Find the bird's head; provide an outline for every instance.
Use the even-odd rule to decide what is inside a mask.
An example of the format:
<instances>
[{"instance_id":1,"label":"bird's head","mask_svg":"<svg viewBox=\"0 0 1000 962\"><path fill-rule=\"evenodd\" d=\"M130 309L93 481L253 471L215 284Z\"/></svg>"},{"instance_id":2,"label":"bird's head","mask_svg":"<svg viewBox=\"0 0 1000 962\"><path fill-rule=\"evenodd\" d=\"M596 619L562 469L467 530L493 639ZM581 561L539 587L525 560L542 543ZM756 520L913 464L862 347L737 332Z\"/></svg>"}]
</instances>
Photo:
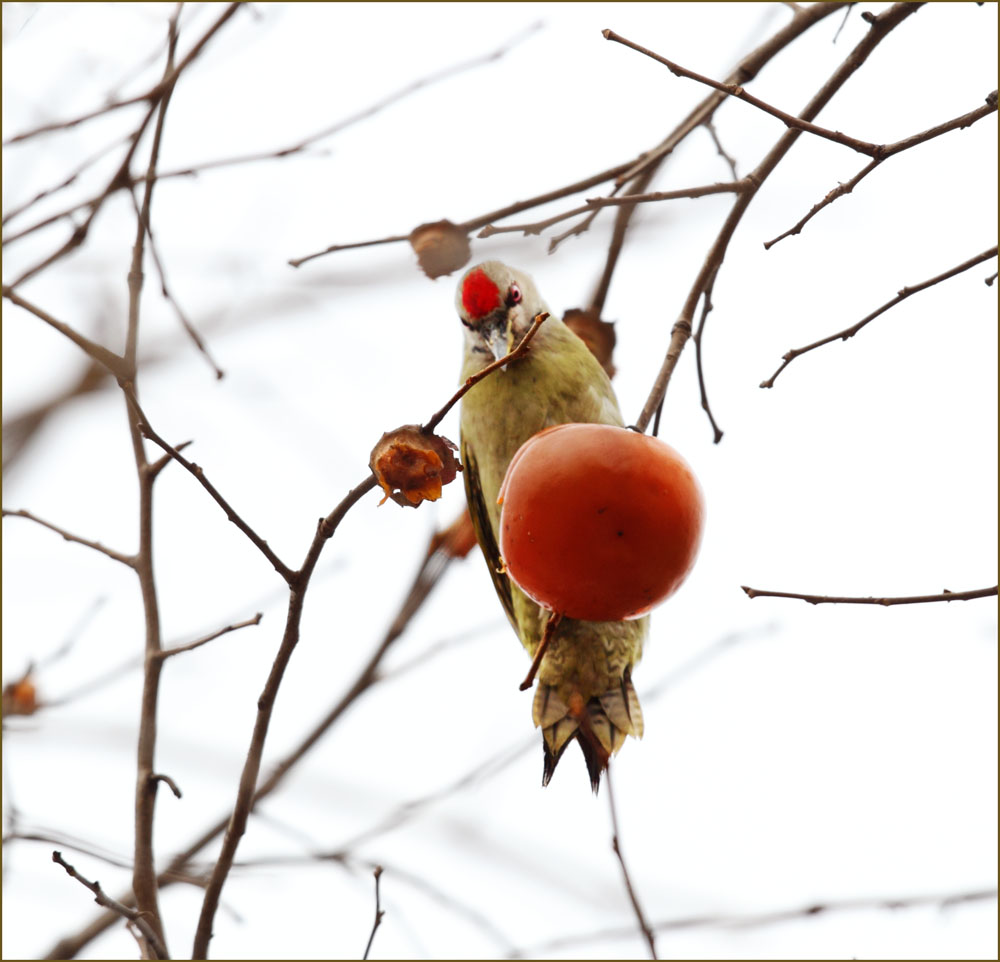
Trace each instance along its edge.
<instances>
[{"instance_id":1,"label":"bird's head","mask_svg":"<svg viewBox=\"0 0 1000 962\"><path fill-rule=\"evenodd\" d=\"M466 330L466 340L469 351L490 356L490 360L501 358L515 347L530 327L535 315L547 309L531 278L527 275L498 261L486 261L472 268L462 277L457 290L456 305L461 320Z\"/></svg>"}]
</instances>

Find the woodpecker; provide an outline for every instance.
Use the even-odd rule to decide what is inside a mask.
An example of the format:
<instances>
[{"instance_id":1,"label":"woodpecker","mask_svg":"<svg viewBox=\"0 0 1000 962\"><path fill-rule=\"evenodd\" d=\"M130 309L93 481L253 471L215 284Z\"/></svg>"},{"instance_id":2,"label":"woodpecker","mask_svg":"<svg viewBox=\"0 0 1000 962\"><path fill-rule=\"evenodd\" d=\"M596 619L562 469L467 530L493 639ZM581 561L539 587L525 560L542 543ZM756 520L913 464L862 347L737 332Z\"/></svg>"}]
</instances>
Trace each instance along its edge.
<instances>
[{"instance_id":1,"label":"woodpecker","mask_svg":"<svg viewBox=\"0 0 1000 962\"><path fill-rule=\"evenodd\" d=\"M624 425L609 377L581 339L553 315L535 333L526 354L480 381L463 397L461 415L461 458L469 512L495 588L510 622L530 657L535 654L550 614L525 595L504 571L499 551L500 507L496 500L509 463L522 444L544 428L557 424L585 422ZM575 739L582 751L595 794L610 757L622 747L627 735L643 736L642 712L631 678L648 631L648 616L637 620L592 622L562 618L539 665L532 711L534 724L543 730L543 786L548 784L566 747ZM455 304L466 335L461 382L508 353L520 342L538 313L550 312L530 276L498 261L487 261L468 270L459 283Z\"/></svg>"}]
</instances>

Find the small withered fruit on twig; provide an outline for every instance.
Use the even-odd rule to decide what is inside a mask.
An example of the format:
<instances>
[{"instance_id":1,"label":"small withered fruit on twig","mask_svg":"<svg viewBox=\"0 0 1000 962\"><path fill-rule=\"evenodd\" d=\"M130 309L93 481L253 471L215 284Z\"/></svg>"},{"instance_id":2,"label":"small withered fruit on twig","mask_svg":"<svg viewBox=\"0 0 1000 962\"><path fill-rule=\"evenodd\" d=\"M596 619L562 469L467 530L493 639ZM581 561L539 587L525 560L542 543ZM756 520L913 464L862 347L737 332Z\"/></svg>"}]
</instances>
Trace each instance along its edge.
<instances>
[{"instance_id":1,"label":"small withered fruit on twig","mask_svg":"<svg viewBox=\"0 0 1000 962\"><path fill-rule=\"evenodd\" d=\"M409 241L417 256L420 268L431 279L450 274L464 267L471 258L471 249L466 232L448 220L439 221L420 225L410 233Z\"/></svg>"},{"instance_id":2,"label":"small withered fruit on twig","mask_svg":"<svg viewBox=\"0 0 1000 962\"><path fill-rule=\"evenodd\" d=\"M31 668L29 668L21 678L4 686L2 694L2 711L5 716L14 715L33 715L40 706Z\"/></svg>"},{"instance_id":3,"label":"small withered fruit on twig","mask_svg":"<svg viewBox=\"0 0 1000 962\"><path fill-rule=\"evenodd\" d=\"M614 377L616 370L613 360L613 352L617 341L613 323L601 320L595 312L576 308L566 310L563 320L567 327L583 340L610 378Z\"/></svg>"},{"instance_id":4,"label":"small withered fruit on twig","mask_svg":"<svg viewBox=\"0 0 1000 962\"><path fill-rule=\"evenodd\" d=\"M369 465L385 495L380 504L390 499L403 506L416 507L425 500L435 501L441 497L443 485L454 480L461 465L453 453L458 448L445 437L424 431L420 425L406 425L384 434L372 451Z\"/></svg>"}]
</instances>

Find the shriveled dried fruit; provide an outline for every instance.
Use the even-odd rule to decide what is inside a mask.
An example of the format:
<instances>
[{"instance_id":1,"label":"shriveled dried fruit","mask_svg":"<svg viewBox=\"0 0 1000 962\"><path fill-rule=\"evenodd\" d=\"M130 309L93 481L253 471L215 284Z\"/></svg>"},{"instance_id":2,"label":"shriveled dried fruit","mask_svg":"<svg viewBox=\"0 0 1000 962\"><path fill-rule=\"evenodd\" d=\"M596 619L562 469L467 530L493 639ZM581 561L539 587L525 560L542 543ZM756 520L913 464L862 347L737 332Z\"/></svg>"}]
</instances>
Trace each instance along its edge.
<instances>
[{"instance_id":1,"label":"shriveled dried fruit","mask_svg":"<svg viewBox=\"0 0 1000 962\"><path fill-rule=\"evenodd\" d=\"M385 494L381 503L390 498L400 505L416 507L424 500L437 500L441 495L443 485L451 482L462 467L452 452L458 450L452 442L441 436L424 432L419 425L406 425L383 435L371 453L370 466Z\"/></svg>"},{"instance_id":2,"label":"shriveled dried fruit","mask_svg":"<svg viewBox=\"0 0 1000 962\"><path fill-rule=\"evenodd\" d=\"M417 255L419 264L424 273L431 279L450 274L466 265L472 256L467 234L448 219L417 226L409 236L410 244Z\"/></svg>"},{"instance_id":3,"label":"shriveled dried fruit","mask_svg":"<svg viewBox=\"0 0 1000 962\"><path fill-rule=\"evenodd\" d=\"M19 680L8 684L3 689L2 705L3 715L30 715L35 713L39 706L36 688L29 672Z\"/></svg>"},{"instance_id":4,"label":"shriveled dried fruit","mask_svg":"<svg viewBox=\"0 0 1000 962\"><path fill-rule=\"evenodd\" d=\"M616 342L616 336L613 323L601 320L595 312L574 308L566 311L563 319L565 324L583 340L610 378L614 377L616 370L613 361L613 352Z\"/></svg>"}]
</instances>

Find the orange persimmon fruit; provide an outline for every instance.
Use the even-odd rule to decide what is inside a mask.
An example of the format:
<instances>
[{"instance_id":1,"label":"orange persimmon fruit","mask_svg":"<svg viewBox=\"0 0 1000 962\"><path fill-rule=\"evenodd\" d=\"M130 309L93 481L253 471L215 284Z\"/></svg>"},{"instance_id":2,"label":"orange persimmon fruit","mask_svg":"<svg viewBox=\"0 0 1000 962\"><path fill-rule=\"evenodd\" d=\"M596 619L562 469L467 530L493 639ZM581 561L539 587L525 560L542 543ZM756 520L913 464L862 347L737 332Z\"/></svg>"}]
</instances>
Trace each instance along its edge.
<instances>
[{"instance_id":1,"label":"orange persimmon fruit","mask_svg":"<svg viewBox=\"0 0 1000 962\"><path fill-rule=\"evenodd\" d=\"M590 621L625 620L641 616L673 594L689 574L696 557L702 533L704 506L700 487L689 466L673 448L658 439L613 425L573 423L549 427L530 438L511 459L500 492L500 551L509 576L539 605L568 617Z\"/></svg>"}]
</instances>

